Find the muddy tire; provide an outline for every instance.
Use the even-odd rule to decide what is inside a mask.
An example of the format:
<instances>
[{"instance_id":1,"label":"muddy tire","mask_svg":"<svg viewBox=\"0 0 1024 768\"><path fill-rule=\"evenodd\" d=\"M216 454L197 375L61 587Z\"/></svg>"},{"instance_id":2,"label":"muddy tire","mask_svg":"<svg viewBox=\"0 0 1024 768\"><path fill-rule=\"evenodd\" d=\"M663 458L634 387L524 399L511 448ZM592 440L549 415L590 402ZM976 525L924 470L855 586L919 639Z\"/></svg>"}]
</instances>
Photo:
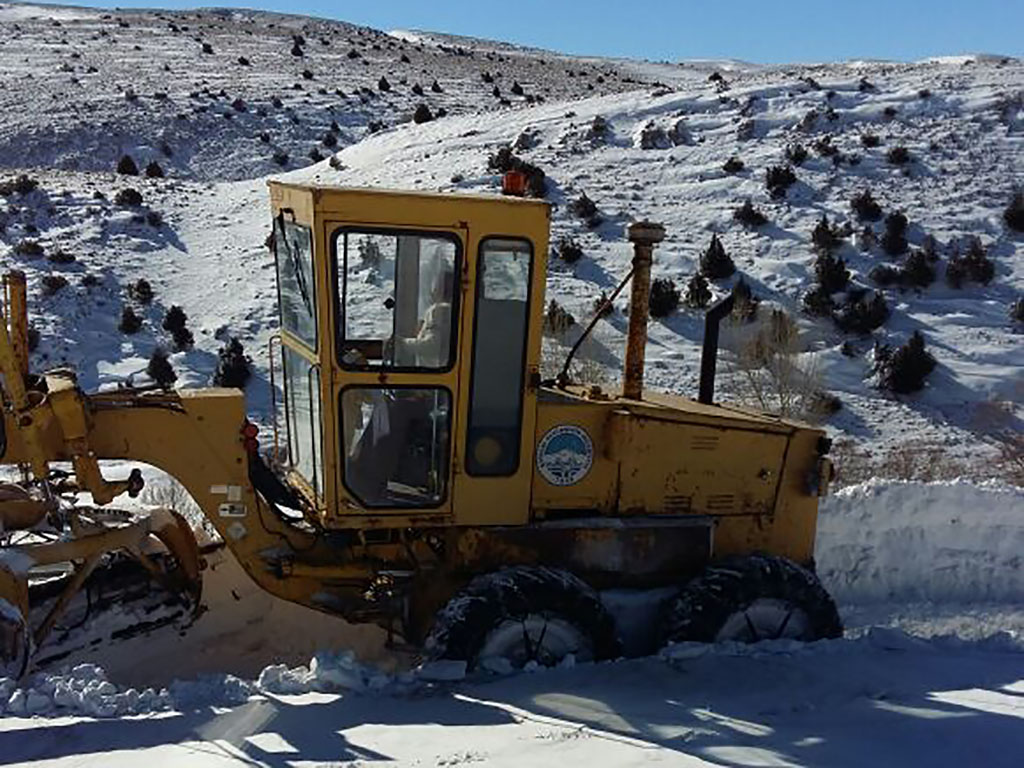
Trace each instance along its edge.
<instances>
[{"instance_id":1,"label":"muddy tire","mask_svg":"<svg viewBox=\"0 0 1024 768\"><path fill-rule=\"evenodd\" d=\"M616 656L620 650L613 619L603 606L597 593L571 573L542 566L515 566L476 577L439 612L424 645L425 656L433 660L445 659L466 661L468 670L476 668L480 662L493 658L504 658L516 669L532 661L545 666L554 666L570 653L579 661L598 660Z\"/></svg>"},{"instance_id":2,"label":"muddy tire","mask_svg":"<svg viewBox=\"0 0 1024 768\"><path fill-rule=\"evenodd\" d=\"M728 558L711 566L685 586L676 598L668 602L662 620L663 642L718 642L727 641L750 642L781 638L808 641L842 636L842 625L834 602L811 571L785 558L765 555L753 555Z\"/></svg>"}]
</instances>

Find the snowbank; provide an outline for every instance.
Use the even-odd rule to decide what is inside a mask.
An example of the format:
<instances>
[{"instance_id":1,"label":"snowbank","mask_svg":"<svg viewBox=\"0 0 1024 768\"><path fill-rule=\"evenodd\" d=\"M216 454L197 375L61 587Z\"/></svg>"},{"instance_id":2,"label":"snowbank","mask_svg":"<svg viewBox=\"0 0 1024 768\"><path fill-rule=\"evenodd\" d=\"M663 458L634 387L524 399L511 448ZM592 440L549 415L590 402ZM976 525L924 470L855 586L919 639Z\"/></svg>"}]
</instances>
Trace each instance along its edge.
<instances>
[{"instance_id":1,"label":"snowbank","mask_svg":"<svg viewBox=\"0 0 1024 768\"><path fill-rule=\"evenodd\" d=\"M99 718L192 710L206 706L225 707L241 705L254 696L292 696L313 693L335 693L408 697L439 683L458 683L466 677L464 662L435 662L395 676L358 662L352 653L318 653L306 667L267 666L255 682L228 675L208 675L192 681L176 681L161 690L118 687L108 680L102 667L85 663L56 674L37 674L22 688L8 678L0 678L0 713L16 716L53 716L82 715ZM961 651L988 653L1024 653L1024 641L1004 631L979 640L966 641L954 636L918 638L896 629L876 627L860 637L805 643L789 640L768 640L756 644L728 643L719 644L681 643L664 648L656 657L673 665L706 656L736 657L741 656L760 657L786 655L858 655L870 650L926 652ZM528 674L548 674L578 666L571 657L555 671L532 664L524 672ZM476 677L504 677L509 670L482 673Z\"/></svg>"},{"instance_id":2,"label":"snowbank","mask_svg":"<svg viewBox=\"0 0 1024 768\"><path fill-rule=\"evenodd\" d=\"M875 481L843 489L823 503L819 519L816 552L819 576L839 603L938 601L942 602L1024 602L1024 489L993 482L979 485L961 481L935 483Z\"/></svg>"}]
</instances>

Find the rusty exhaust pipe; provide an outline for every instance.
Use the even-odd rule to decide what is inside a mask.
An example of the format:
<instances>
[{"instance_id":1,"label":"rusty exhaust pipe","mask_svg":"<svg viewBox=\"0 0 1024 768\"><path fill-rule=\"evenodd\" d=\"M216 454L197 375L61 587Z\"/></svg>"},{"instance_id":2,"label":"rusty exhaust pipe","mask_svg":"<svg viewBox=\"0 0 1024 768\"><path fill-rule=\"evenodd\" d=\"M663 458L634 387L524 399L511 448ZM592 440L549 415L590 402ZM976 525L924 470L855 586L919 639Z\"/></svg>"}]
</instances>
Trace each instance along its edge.
<instances>
[{"instance_id":1,"label":"rusty exhaust pipe","mask_svg":"<svg viewBox=\"0 0 1024 768\"><path fill-rule=\"evenodd\" d=\"M25 273L18 270L12 270L3 275L4 300L8 314L9 332L9 337L17 368L23 379L28 376L29 368L27 290Z\"/></svg>"},{"instance_id":2,"label":"rusty exhaust pipe","mask_svg":"<svg viewBox=\"0 0 1024 768\"><path fill-rule=\"evenodd\" d=\"M651 269L654 245L664 240L665 232L663 225L647 221L633 222L628 228L628 239L634 244L633 271L630 305L630 313L623 384L623 397L641 401L643 386L651 285Z\"/></svg>"}]
</instances>

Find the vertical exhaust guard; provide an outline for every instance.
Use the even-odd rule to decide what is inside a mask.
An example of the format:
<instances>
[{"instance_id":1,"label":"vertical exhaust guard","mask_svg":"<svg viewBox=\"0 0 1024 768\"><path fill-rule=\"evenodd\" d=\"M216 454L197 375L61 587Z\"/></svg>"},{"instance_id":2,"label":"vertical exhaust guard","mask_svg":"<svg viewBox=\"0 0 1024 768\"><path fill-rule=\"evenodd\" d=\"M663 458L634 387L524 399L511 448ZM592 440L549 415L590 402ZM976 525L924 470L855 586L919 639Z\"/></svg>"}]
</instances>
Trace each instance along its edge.
<instances>
[{"instance_id":1,"label":"vertical exhaust guard","mask_svg":"<svg viewBox=\"0 0 1024 768\"><path fill-rule=\"evenodd\" d=\"M709 308L705 316L705 325L701 361L698 402L705 404L713 405L720 323L722 319L731 314L734 304L734 295L730 294Z\"/></svg>"},{"instance_id":2,"label":"vertical exhaust guard","mask_svg":"<svg viewBox=\"0 0 1024 768\"><path fill-rule=\"evenodd\" d=\"M651 285L651 269L654 245L664 240L665 232L663 225L646 221L633 222L628 228L628 238L634 244L633 271L628 332L623 385L623 397L640 401L642 397Z\"/></svg>"}]
</instances>

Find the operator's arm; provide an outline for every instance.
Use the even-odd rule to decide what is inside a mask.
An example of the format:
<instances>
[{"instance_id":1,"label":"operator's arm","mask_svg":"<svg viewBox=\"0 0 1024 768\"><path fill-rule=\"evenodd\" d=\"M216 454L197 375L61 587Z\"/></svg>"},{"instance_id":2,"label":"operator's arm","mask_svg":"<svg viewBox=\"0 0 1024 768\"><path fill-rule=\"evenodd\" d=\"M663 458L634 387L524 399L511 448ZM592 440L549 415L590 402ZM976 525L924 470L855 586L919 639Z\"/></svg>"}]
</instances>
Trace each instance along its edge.
<instances>
[{"instance_id":1,"label":"operator's arm","mask_svg":"<svg viewBox=\"0 0 1024 768\"><path fill-rule=\"evenodd\" d=\"M421 328L415 338L396 337L396 350L402 359L412 359L415 365L434 367L443 365L448 356L449 334L451 323L451 305L443 302L433 305L426 311Z\"/></svg>"}]
</instances>

